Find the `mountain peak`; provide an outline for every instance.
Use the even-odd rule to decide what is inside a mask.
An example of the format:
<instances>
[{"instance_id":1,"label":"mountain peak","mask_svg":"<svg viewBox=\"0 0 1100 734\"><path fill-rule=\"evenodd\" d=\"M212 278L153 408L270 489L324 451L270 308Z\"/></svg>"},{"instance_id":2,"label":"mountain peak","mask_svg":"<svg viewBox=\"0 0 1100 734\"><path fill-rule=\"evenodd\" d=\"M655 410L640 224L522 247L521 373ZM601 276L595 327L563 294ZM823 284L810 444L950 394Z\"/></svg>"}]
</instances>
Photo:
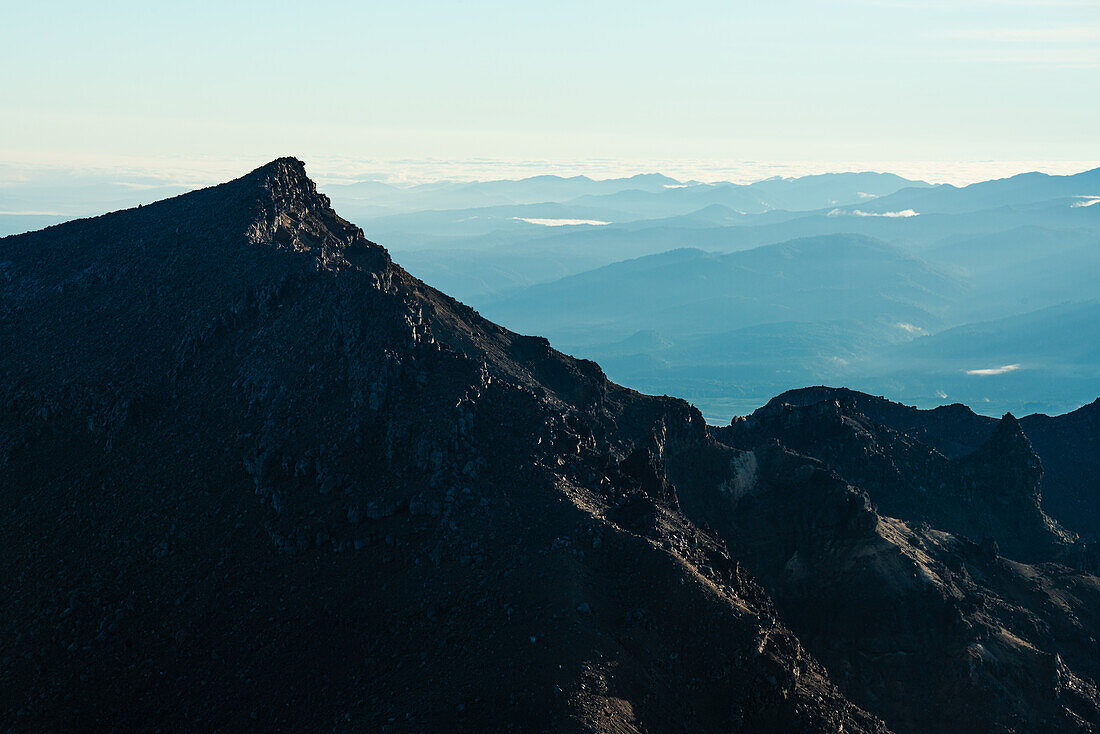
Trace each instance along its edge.
<instances>
[{"instance_id":1,"label":"mountain peak","mask_svg":"<svg viewBox=\"0 0 1100 734\"><path fill-rule=\"evenodd\" d=\"M338 256L348 256L356 252L375 251L388 261L383 248L367 240L359 227L343 219L333 210L329 197L319 192L315 183L308 175L303 162L295 157L280 157L262 166L227 186L244 184L256 197L253 219L248 231L249 238L255 242L272 243L299 251L312 251L326 262Z\"/></svg>"},{"instance_id":2,"label":"mountain peak","mask_svg":"<svg viewBox=\"0 0 1100 734\"><path fill-rule=\"evenodd\" d=\"M1008 412L1001 418L987 444L1011 455L1034 456L1030 443L1019 422L1012 413Z\"/></svg>"},{"instance_id":3,"label":"mountain peak","mask_svg":"<svg viewBox=\"0 0 1100 734\"><path fill-rule=\"evenodd\" d=\"M303 161L293 156L282 156L271 161L257 168L245 176L262 175L291 175L298 176L304 179L308 179Z\"/></svg>"}]
</instances>

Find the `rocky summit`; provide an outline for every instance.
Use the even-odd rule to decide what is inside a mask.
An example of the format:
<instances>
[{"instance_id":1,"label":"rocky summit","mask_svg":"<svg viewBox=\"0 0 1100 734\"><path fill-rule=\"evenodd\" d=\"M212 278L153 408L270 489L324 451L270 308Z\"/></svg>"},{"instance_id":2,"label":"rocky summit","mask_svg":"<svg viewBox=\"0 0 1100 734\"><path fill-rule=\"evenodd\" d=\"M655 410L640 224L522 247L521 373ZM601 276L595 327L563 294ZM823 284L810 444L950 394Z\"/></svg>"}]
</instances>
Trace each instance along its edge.
<instances>
[{"instance_id":1,"label":"rocky summit","mask_svg":"<svg viewBox=\"0 0 1100 734\"><path fill-rule=\"evenodd\" d=\"M825 387L780 397L752 416L715 429L681 399L645 396L610 382L597 364L559 354L543 338L513 334L409 275L359 229L338 216L295 159L285 157L229 183L133 209L0 240L0 565L5 599L0 616L0 720L8 730L246 730L608 732L1088 732L1100 725L1100 590L1086 542L1100 503L1079 481L1094 480L1096 413L989 420L956 407L927 412Z\"/></svg>"}]
</instances>

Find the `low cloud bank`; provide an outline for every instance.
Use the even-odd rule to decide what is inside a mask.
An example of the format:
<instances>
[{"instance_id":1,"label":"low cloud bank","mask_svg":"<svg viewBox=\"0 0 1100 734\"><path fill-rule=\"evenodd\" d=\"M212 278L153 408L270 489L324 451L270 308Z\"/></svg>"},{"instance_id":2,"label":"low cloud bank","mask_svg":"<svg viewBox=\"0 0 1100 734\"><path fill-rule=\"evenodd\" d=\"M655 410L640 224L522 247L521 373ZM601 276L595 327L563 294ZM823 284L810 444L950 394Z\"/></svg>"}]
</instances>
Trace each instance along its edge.
<instances>
[{"instance_id":1,"label":"low cloud bank","mask_svg":"<svg viewBox=\"0 0 1100 734\"><path fill-rule=\"evenodd\" d=\"M985 376L991 376L1009 373L1020 369L1021 365L1019 364L1002 365L1001 367L966 370L966 374L970 375Z\"/></svg>"},{"instance_id":2,"label":"low cloud bank","mask_svg":"<svg viewBox=\"0 0 1100 734\"><path fill-rule=\"evenodd\" d=\"M874 217L899 218L906 218L919 216L919 213L911 209L888 212L866 212L858 209L849 211L839 209L835 209L829 212L828 216L832 217L841 216Z\"/></svg>"},{"instance_id":3,"label":"low cloud bank","mask_svg":"<svg viewBox=\"0 0 1100 734\"><path fill-rule=\"evenodd\" d=\"M545 226L565 226L586 225L601 226L610 224L610 222L595 220L573 219L561 219L529 218L515 217L514 219L528 223Z\"/></svg>"}]
</instances>

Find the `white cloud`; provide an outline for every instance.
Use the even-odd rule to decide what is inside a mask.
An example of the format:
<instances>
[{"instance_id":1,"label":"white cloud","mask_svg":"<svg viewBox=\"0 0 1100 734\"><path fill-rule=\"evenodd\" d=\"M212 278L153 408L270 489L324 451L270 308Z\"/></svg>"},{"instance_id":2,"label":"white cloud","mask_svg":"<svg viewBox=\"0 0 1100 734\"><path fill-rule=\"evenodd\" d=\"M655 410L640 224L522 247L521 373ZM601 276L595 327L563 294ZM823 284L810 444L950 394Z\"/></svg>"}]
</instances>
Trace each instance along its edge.
<instances>
[{"instance_id":1,"label":"white cloud","mask_svg":"<svg viewBox=\"0 0 1100 734\"><path fill-rule=\"evenodd\" d=\"M948 397L947 393L941 390L936 392L936 396L941 399L945 399Z\"/></svg>"},{"instance_id":2,"label":"white cloud","mask_svg":"<svg viewBox=\"0 0 1100 734\"><path fill-rule=\"evenodd\" d=\"M966 374L980 376L991 376L1009 373L1020 369L1021 365L1019 364L1010 364L995 368L987 368L966 370Z\"/></svg>"},{"instance_id":3,"label":"white cloud","mask_svg":"<svg viewBox=\"0 0 1100 734\"><path fill-rule=\"evenodd\" d=\"M904 330L910 334L918 336L928 334L927 330L910 323L904 322L898 322L895 326L900 329Z\"/></svg>"},{"instance_id":4,"label":"white cloud","mask_svg":"<svg viewBox=\"0 0 1100 734\"><path fill-rule=\"evenodd\" d=\"M870 199L877 198L878 195L864 192L857 192L857 196L862 199Z\"/></svg>"},{"instance_id":5,"label":"white cloud","mask_svg":"<svg viewBox=\"0 0 1100 734\"><path fill-rule=\"evenodd\" d=\"M545 226L563 226L586 225L600 226L609 224L611 222L595 220L573 219L558 219L530 218L514 217L514 219L528 223Z\"/></svg>"},{"instance_id":6,"label":"white cloud","mask_svg":"<svg viewBox=\"0 0 1100 734\"><path fill-rule=\"evenodd\" d=\"M906 218L919 216L919 213L911 209L889 212L883 212L879 213L873 212L866 212L858 209L849 211L845 211L840 209L834 209L827 214L831 217L842 216L875 217L898 218Z\"/></svg>"},{"instance_id":7,"label":"white cloud","mask_svg":"<svg viewBox=\"0 0 1100 734\"><path fill-rule=\"evenodd\" d=\"M1077 196L1076 198L1081 200L1070 205L1075 208L1092 206L1100 202L1100 196Z\"/></svg>"}]
</instances>

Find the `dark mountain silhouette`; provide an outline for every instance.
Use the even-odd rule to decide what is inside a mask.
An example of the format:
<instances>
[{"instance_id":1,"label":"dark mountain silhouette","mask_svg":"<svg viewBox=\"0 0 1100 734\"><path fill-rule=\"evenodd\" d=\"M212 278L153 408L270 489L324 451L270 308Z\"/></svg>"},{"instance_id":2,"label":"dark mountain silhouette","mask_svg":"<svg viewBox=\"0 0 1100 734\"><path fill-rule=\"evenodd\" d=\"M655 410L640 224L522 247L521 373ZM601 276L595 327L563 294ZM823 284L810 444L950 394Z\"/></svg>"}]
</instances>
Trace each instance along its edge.
<instances>
[{"instance_id":1,"label":"dark mountain silhouette","mask_svg":"<svg viewBox=\"0 0 1100 734\"><path fill-rule=\"evenodd\" d=\"M976 449L959 458L949 458L903 432L876 422L859 412L856 404L834 400L795 406L778 399L747 417L716 433L720 439L745 451L774 440L793 450L822 460L853 484L867 491L877 508L887 515L923 523L977 540L993 538L1007 554L1018 560L1043 561L1062 556L1072 537L1045 515L1040 505L1041 463L1015 418L1008 414Z\"/></svg>"},{"instance_id":2,"label":"dark mountain silhouette","mask_svg":"<svg viewBox=\"0 0 1100 734\"><path fill-rule=\"evenodd\" d=\"M8 592L0 635L0 705L16 730L165 729L440 731L1062 731L1100 725L1096 644L1100 590L1095 577L1061 564L1022 565L995 541L955 536L919 517L888 517L874 508L884 483L856 489L843 470L787 448L716 435L683 400L642 395L608 381L597 364L559 354L544 339L513 334L407 274L357 228L335 214L295 159L280 159L230 183L145 206L0 240L0 488L0 570ZM970 459L927 461L913 471L954 483L1002 522L1034 532L1033 454L1009 421ZM864 421L856 444L915 459L915 443ZM1063 543L1036 533L1034 550L1063 553ZM1012 479L1003 508L993 485Z\"/></svg>"},{"instance_id":3,"label":"dark mountain silhouette","mask_svg":"<svg viewBox=\"0 0 1100 734\"><path fill-rule=\"evenodd\" d=\"M1043 510L1067 529L1091 538L1100 537L1100 507L1096 500L1100 490L1100 399L1060 417L1034 414L1019 418L1018 425L1041 461L1043 475L1039 486ZM827 414L841 413L846 421L869 422L878 426L877 435L899 435L950 460L962 460L993 440L999 429L1013 434L1014 428L1002 429L999 420L977 414L962 404L947 405L931 410L923 410L844 388L813 387L784 392L759 411L761 417L806 409L825 410ZM825 457L818 452L825 452L837 460L836 445L819 443L811 436L799 439L800 447L812 456ZM744 444L754 432L746 427L757 422L751 416L745 423L734 421L732 432L743 437L737 440ZM858 471L869 470L860 459L849 464ZM817 431L823 427L816 422L808 428ZM908 465L902 474L913 477ZM1013 543L1023 539L1012 538L1002 542Z\"/></svg>"},{"instance_id":4,"label":"dark mountain silhouette","mask_svg":"<svg viewBox=\"0 0 1100 734\"><path fill-rule=\"evenodd\" d=\"M763 445L738 458L741 471L721 501L685 486L679 496L686 515L705 520L770 593L781 616L825 665L850 699L879 714L899 732L1086 731L1097 722L1095 683L1098 672L1094 635L1100 591L1097 577L1056 564L1025 565L1002 557L994 541L976 542L932 528L924 522L886 517L875 511L872 498L821 463L774 445Z\"/></svg>"},{"instance_id":5,"label":"dark mountain silhouette","mask_svg":"<svg viewBox=\"0 0 1100 734\"><path fill-rule=\"evenodd\" d=\"M0 459L4 490L2 573L9 585L2 638L4 706L21 728L330 728L376 730L731 730L880 731L884 726L844 700L715 536L692 524L677 508L677 486L698 479L689 467L666 471L668 452L693 451L722 467L733 451L712 441L700 415L680 400L645 397L609 383L596 365L559 355L543 340L509 333L407 275L357 229L334 214L295 159L280 159L232 183L147 206L0 241L3 263Z\"/></svg>"}]
</instances>

